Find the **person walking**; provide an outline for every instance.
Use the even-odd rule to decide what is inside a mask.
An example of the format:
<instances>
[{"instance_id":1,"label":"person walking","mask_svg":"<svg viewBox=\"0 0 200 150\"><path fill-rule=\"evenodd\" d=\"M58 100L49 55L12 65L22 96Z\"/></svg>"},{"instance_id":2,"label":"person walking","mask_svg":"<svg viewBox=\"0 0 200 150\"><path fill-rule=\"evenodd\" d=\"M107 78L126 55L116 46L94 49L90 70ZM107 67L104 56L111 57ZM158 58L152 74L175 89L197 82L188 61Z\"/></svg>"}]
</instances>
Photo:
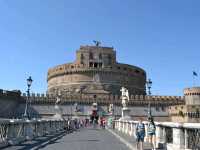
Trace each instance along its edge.
<instances>
[{"instance_id":1,"label":"person walking","mask_svg":"<svg viewBox=\"0 0 200 150\"><path fill-rule=\"evenodd\" d=\"M142 118L140 118L138 123L136 125L136 131L135 135L136 133L136 137L137 145L136 143L137 150L143 150L143 145L145 134L145 126L143 122L142 123Z\"/></svg>"},{"instance_id":2,"label":"person walking","mask_svg":"<svg viewBox=\"0 0 200 150\"><path fill-rule=\"evenodd\" d=\"M148 118L148 120L149 122L147 128L147 132L150 145L151 143L152 150L156 150L156 139L155 135L156 131L156 127L154 122L153 117L152 117Z\"/></svg>"}]
</instances>

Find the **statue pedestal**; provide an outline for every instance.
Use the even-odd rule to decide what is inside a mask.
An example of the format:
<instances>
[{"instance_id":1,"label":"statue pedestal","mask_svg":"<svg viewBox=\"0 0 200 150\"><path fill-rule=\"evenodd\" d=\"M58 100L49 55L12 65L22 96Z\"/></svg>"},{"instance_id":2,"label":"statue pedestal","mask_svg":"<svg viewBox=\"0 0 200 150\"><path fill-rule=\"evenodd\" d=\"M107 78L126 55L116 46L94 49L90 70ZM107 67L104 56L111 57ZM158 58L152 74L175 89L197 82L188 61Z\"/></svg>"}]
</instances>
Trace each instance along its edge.
<instances>
[{"instance_id":1,"label":"statue pedestal","mask_svg":"<svg viewBox=\"0 0 200 150\"><path fill-rule=\"evenodd\" d=\"M130 109L127 107L123 107L122 110L122 117L118 120L131 120L130 113Z\"/></svg>"},{"instance_id":2,"label":"statue pedestal","mask_svg":"<svg viewBox=\"0 0 200 150\"><path fill-rule=\"evenodd\" d=\"M57 105L55 105L55 110L56 112L54 116L53 115L53 119L63 119L61 111L59 106Z\"/></svg>"},{"instance_id":3,"label":"statue pedestal","mask_svg":"<svg viewBox=\"0 0 200 150\"><path fill-rule=\"evenodd\" d=\"M63 119L61 114L57 113L53 116L53 119Z\"/></svg>"}]
</instances>

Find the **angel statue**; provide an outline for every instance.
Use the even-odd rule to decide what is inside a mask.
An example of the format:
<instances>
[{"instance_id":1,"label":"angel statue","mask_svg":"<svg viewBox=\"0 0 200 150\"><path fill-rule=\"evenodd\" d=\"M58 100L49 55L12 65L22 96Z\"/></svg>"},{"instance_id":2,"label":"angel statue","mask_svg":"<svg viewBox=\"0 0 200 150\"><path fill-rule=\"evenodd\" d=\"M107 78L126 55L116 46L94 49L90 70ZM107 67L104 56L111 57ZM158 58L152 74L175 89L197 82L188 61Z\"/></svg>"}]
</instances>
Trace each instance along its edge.
<instances>
[{"instance_id":1,"label":"angel statue","mask_svg":"<svg viewBox=\"0 0 200 150\"><path fill-rule=\"evenodd\" d=\"M55 109L55 113L54 117L57 118L61 118L62 117L61 113L62 115L61 111L62 111L60 107L59 106L61 102L61 94L59 90L56 98L55 106L54 107Z\"/></svg>"},{"instance_id":2,"label":"angel statue","mask_svg":"<svg viewBox=\"0 0 200 150\"><path fill-rule=\"evenodd\" d=\"M122 92L122 105L123 107L127 107L127 101L129 101L129 95L128 90L124 87L122 87L120 91Z\"/></svg>"},{"instance_id":3,"label":"angel statue","mask_svg":"<svg viewBox=\"0 0 200 150\"><path fill-rule=\"evenodd\" d=\"M110 104L109 107L109 113L113 113L114 107L113 109L113 104Z\"/></svg>"}]
</instances>

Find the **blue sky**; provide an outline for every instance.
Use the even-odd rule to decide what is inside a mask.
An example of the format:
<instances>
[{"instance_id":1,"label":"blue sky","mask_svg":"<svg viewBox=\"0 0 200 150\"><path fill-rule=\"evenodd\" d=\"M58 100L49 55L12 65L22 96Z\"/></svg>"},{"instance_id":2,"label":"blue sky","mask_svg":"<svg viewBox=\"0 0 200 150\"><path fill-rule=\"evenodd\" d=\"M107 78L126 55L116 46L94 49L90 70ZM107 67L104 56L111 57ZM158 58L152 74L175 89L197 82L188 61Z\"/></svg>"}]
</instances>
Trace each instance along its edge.
<instances>
[{"instance_id":1,"label":"blue sky","mask_svg":"<svg viewBox=\"0 0 200 150\"><path fill-rule=\"evenodd\" d=\"M200 46L200 0L194 0L190 1L186 0L169 0L165 1L161 0L70 0L28 0L0 0L0 48L1 56L0 63L0 88L9 90L18 89L24 92L26 89L26 79L30 74L34 81L30 91L40 93L46 92L47 88L47 84L46 77L48 68L56 65L74 61L75 57L75 51L82 45L88 45L93 44L92 40L100 40L104 46L113 46L117 52L117 58L119 62L135 65L145 69L149 78L153 80L152 93L155 95L182 95L183 88L193 86L192 70L195 70L200 75L200 54L199 50ZM200 84L200 77L196 77L196 85Z\"/></svg>"}]
</instances>

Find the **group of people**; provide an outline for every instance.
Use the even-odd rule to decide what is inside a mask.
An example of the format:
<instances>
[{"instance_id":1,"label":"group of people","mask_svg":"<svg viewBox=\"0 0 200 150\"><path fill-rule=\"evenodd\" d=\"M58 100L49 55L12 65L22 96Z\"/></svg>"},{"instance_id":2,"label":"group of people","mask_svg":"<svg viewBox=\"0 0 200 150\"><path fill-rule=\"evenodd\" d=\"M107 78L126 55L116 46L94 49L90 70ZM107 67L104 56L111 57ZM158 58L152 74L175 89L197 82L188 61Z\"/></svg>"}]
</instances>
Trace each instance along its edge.
<instances>
[{"instance_id":1,"label":"group of people","mask_svg":"<svg viewBox=\"0 0 200 150\"><path fill-rule=\"evenodd\" d=\"M156 128L153 118L154 117L149 117L148 120L147 131L145 129L145 126L143 122L142 123L142 118L139 119L139 121L136 126L136 130L135 132L137 143L137 150L143 150L143 143L145 138L147 138L147 140L147 142L148 140L151 145L152 150L156 150L156 138L155 134ZM147 134L145 133L147 132ZM147 135L147 137L146 136Z\"/></svg>"}]
</instances>

